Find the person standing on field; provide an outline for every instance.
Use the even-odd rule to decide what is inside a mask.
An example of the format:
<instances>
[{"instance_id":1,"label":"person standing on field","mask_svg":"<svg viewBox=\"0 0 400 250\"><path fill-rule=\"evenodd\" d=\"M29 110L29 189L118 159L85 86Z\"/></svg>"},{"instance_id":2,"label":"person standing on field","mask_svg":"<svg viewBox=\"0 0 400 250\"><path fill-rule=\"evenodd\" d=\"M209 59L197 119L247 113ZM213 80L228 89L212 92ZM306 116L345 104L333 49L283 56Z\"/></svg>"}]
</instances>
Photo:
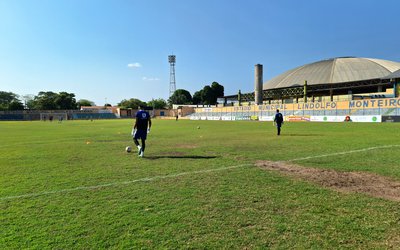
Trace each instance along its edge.
<instances>
[{"instance_id":1,"label":"person standing on field","mask_svg":"<svg viewBox=\"0 0 400 250\"><path fill-rule=\"evenodd\" d=\"M147 135L150 131L151 125L152 125L150 116L148 112L144 110L143 111L141 106L139 106L139 109L135 117L136 117L134 126L132 132L133 140L138 149L138 156L140 157L144 157L144 153L146 145L145 142L147 138ZM141 139L141 146L139 143L138 139Z\"/></svg>"},{"instance_id":2,"label":"person standing on field","mask_svg":"<svg viewBox=\"0 0 400 250\"><path fill-rule=\"evenodd\" d=\"M283 123L284 118L283 120L283 116L279 111L279 109L277 109L276 112L274 119L274 122L277 128L277 135L279 136L281 131L281 127L284 122Z\"/></svg>"}]
</instances>

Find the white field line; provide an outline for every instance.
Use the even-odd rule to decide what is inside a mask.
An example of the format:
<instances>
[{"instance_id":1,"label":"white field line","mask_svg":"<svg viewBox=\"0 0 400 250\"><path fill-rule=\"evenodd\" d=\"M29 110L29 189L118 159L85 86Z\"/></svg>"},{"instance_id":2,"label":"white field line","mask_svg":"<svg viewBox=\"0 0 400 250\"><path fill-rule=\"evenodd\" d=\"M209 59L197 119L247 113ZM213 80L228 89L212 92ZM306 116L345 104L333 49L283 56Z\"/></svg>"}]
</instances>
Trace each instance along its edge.
<instances>
[{"instance_id":1,"label":"white field line","mask_svg":"<svg viewBox=\"0 0 400 250\"><path fill-rule=\"evenodd\" d=\"M396 147L400 147L400 145L386 145L384 146L380 146L367 148L355 150L346 151L328 154L327 154L312 156L305 157L292 159L283 161L279 161L282 162L298 161L312 159L316 158L320 158L325 157L342 155L356 153L369 151L378 149L391 148Z\"/></svg>"},{"instance_id":2,"label":"white field line","mask_svg":"<svg viewBox=\"0 0 400 250\"><path fill-rule=\"evenodd\" d=\"M29 145L41 145L56 144L72 142L82 141L82 143L86 143L88 141L98 143L98 141L110 139L111 138L110 136L106 136L98 137L94 138L90 136L86 137L74 137L62 139L53 140L41 141L20 142L7 144L0 145L0 149L3 148L8 148L11 146L23 146L25 147ZM129 142L131 140L129 139L125 141ZM118 140L116 140L116 142L121 142ZM39 137L34 137L37 138L41 138Z\"/></svg>"},{"instance_id":3,"label":"white field line","mask_svg":"<svg viewBox=\"0 0 400 250\"><path fill-rule=\"evenodd\" d=\"M251 166L254 164L244 164L240 165L211 169L179 173L175 174L142 178L134 180L119 182L109 183L92 186L84 186L67 189L58 190L41 192L35 193L30 193L21 195L1 197L0 201L5 200L10 200L14 199L34 197L39 196L53 194L65 193L82 190L90 190L102 188L112 186L126 185L138 182L146 182L161 179L173 178L181 176L196 174L206 173L219 171L238 168L247 166Z\"/></svg>"},{"instance_id":4,"label":"white field line","mask_svg":"<svg viewBox=\"0 0 400 250\"><path fill-rule=\"evenodd\" d=\"M41 192L35 193L30 193L21 195L13 196L0 197L0 201L6 200L10 200L24 198L34 197L52 194L66 193L75 191L84 190L90 190L102 188L112 186L126 185L138 182L146 182L161 179L173 178L181 176L196 174L206 173L238 168L248 166L253 166L253 164L243 164L239 165L213 169L201 170L197 171L185 172L174 174L169 175L159 176L150 177L127 181L102 184L93 186L84 186L67 189L58 190ZM400 147L400 145L388 145L384 146L380 146L361 149L327 154L305 157L282 161L280 162L297 161L318 158L348 154L368 151L378 149L391 148L396 147Z\"/></svg>"}]
</instances>

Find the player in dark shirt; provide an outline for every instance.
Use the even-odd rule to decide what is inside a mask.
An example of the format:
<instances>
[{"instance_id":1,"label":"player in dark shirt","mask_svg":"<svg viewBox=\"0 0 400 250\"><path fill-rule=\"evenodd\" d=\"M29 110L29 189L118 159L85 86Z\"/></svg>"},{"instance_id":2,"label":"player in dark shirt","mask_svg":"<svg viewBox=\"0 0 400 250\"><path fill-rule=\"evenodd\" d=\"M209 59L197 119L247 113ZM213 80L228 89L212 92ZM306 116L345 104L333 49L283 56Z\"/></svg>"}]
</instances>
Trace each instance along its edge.
<instances>
[{"instance_id":1,"label":"player in dark shirt","mask_svg":"<svg viewBox=\"0 0 400 250\"><path fill-rule=\"evenodd\" d=\"M279 109L277 109L276 112L274 119L274 122L277 128L277 135L280 135L281 129L281 127L283 123L283 116L279 111Z\"/></svg>"},{"instance_id":2,"label":"player in dark shirt","mask_svg":"<svg viewBox=\"0 0 400 250\"><path fill-rule=\"evenodd\" d=\"M147 133L151 132L150 131L151 125L152 125L151 120L149 113L145 111L139 106L139 110L136 114L136 118L135 123L133 129L133 134L132 132L134 142L138 149L138 154L140 157L144 157L145 146L145 142L147 138ZM141 139L141 145L139 144L138 139Z\"/></svg>"}]
</instances>

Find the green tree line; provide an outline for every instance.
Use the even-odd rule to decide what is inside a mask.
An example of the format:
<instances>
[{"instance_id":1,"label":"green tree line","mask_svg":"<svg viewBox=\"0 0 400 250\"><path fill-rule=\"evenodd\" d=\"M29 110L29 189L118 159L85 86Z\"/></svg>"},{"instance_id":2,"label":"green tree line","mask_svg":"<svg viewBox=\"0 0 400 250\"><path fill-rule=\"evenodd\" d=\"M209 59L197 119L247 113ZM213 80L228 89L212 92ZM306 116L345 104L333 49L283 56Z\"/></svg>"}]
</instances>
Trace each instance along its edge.
<instances>
[{"instance_id":1,"label":"green tree line","mask_svg":"<svg viewBox=\"0 0 400 250\"><path fill-rule=\"evenodd\" d=\"M217 82L213 82L210 86L206 85L202 90L197 91L191 96L190 92L186 90L182 89L176 90L172 96L168 100L169 105L176 104L192 104L199 105L197 104L208 105L213 105L217 104L217 98L224 96L224 87Z\"/></svg>"},{"instance_id":2,"label":"green tree line","mask_svg":"<svg viewBox=\"0 0 400 250\"><path fill-rule=\"evenodd\" d=\"M95 102L85 99L81 99L77 101L74 93L62 92L57 93L50 91L40 91L37 96L31 95L26 95L20 96L12 92L0 91L0 111L11 110L22 110L26 109L33 110L68 110L79 109L83 106L95 106ZM140 106L144 106L151 107L155 109L163 109L167 107L167 102L162 99L154 99L146 103L138 99L133 98L126 100L122 100L118 105L119 107L136 109ZM103 106L111 106L111 104L106 104Z\"/></svg>"},{"instance_id":3,"label":"green tree line","mask_svg":"<svg viewBox=\"0 0 400 250\"><path fill-rule=\"evenodd\" d=\"M64 110L79 109L83 106L95 106L95 103L89 100L85 99L76 100L74 93L62 92L57 93L50 91L42 91L36 95L22 95L20 96L12 92L0 91L0 110L22 110L26 109L35 110ZM214 82L209 86L204 86L204 88L195 92L192 97L189 91L182 89L176 90L172 96L168 100L168 102L161 98L145 102L135 98L125 99L118 103L117 105L122 108L129 108L136 109L140 106L150 107L156 109L163 109L168 107L172 107L172 104L194 104L215 105L217 102L217 98L224 95L224 87L216 82ZM112 106L109 104L105 104L105 106Z\"/></svg>"}]
</instances>

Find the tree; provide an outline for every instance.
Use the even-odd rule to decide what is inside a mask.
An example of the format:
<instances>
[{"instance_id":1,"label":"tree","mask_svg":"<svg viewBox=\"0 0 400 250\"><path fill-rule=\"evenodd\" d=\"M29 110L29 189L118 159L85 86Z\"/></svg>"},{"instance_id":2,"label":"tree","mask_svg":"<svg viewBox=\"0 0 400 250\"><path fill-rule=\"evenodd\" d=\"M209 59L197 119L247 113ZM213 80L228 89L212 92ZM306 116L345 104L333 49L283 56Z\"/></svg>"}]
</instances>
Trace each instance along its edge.
<instances>
[{"instance_id":1,"label":"tree","mask_svg":"<svg viewBox=\"0 0 400 250\"><path fill-rule=\"evenodd\" d=\"M138 99L132 98L128 100L125 99L123 100L119 103L116 105L122 108L127 108L138 109L138 106L146 106L146 103Z\"/></svg>"},{"instance_id":2,"label":"tree","mask_svg":"<svg viewBox=\"0 0 400 250\"><path fill-rule=\"evenodd\" d=\"M173 94L168 100L169 105L172 106L172 104L191 104L192 102L192 97L190 93L186 90L182 89L177 89Z\"/></svg>"},{"instance_id":3,"label":"tree","mask_svg":"<svg viewBox=\"0 0 400 250\"><path fill-rule=\"evenodd\" d=\"M71 93L64 92L60 92L56 97L55 99L55 103L58 110L59 109L64 110L77 109L77 105L75 97L75 94Z\"/></svg>"},{"instance_id":4,"label":"tree","mask_svg":"<svg viewBox=\"0 0 400 250\"><path fill-rule=\"evenodd\" d=\"M89 100L83 99L81 99L77 101L77 105L79 109L83 106L95 106L95 103Z\"/></svg>"},{"instance_id":5,"label":"tree","mask_svg":"<svg viewBox=\"0 0 400 250\"><path fill-rule=\"evenodd\" d=\"M152 99L151 101L147 102L147 106L152 107L154 108L152 109L162 109L166 108L167 104L167 103L164 99L160 98L158 99Z\"/></svg>"},{"instance_id":6,"label":"tree","mask_svg":"<svg viewBox=\"0 0 400 250\"><path fill-rule=\"evenodd\" d=\"M77 109L77 106L75 98L75 94L71 93L64 92L56 93L49 91L46 92L42 91L38 93L38 95L34 97L32 101L28 100L27 105L29 108L39 110L49 110L70 109Z\"/></svg>"},{"instance_id":7,"label":"tree","mask_svg":"<svg viewBox=\"0 0 400 250\"><path fill-rule=\"evenodd\" d=\"M32 94L28 94L24 95L20 96L20 97L24 104L25 108L32 109L33 109L33 101L35 96Z\"/></svg>"},{"instance_id":8,"label":"tree","mask_svg":"<svg viewBox=\"0 0 400 250\"><path fill-rule=\"evenodd\" d=\"M202 91L202 100L203 104L209 105L213 105L217 104L217 98L223 96L224 94L224 87L216 82L214 82L210 85L212 86L205 86Z\"/></svg>"},{"instance_id":9,"label":"tree","mask_svg":"<svg viewBox=\"0 0 400 250\"><path fill-rule=\"evenodd\" d=\"M35 103L34 99L30 99L32 100L28 100L27 99L26 104L25 106L29 109L35 109Z\"/></svg>"},{"instance_id":10,"label":"tree","mask_svg":"<svg viewBox=\"0 0 400 250\"><path fill-rule=\"evenodd\" d=\"M11 92L0 91L0 104L7 104L7 105L12 101L16 99L17 99L17 95Z\"/></svg>"},{"instance_id":11,"label":"tree","mask_svg":"<svg viewBox=\"0 0 400 250\"><path fill-rule=\"evenodd\" d=\"M42 91L40 92L39 92L37 96L34 97L33 104L33 108L37 110L56 110L57 108L56 101L57 95L58 94L50 91L46 92Z\"/></svg>"},{"instance_id":12,"label":"tree","mask_svg":"<svg viewBox=\"0 0 400 250\"><path fill-rule=\"evenodd\" d=\"M18 100L14 100L11 102L10 103L8 107L9 110L24 110L24 106L22 102Z\"/></svg>"},{"instance_id":13,"label":"tree","mask_svg":"<svg viewBox=\"0 0 400 250\"><path fill-rule=\"evenodd\" d=\"M217 82L213 82L211 85L212 91L213 89L214 95L217 97L215 98L222 97L224 96L224 87Z\"/></svg>"},{"instance_id":14,"label":"tree","mask_svg":"<svg viewBox=\"0 0 400 250\"><path fill-rule=\"evenodd\" d=\"M217 104L217 98L220 97L224 96L224 87L218 83L217 82L213 82L210 86L206 86L201 90L194 93L193 98L193 104L198 104L213 105Z\"/></svg>"},{"instance_id":15,"label":"tree","mask_svg":"<svg viewBox=\"0 0 400 250\"><path fill-rule=\"evenodd\" d=\"M21 102L18 98L18 95L14 93L10 92L0 91L0 110L23 110L24 108L23 104Z\"/></svg>"},{"instance_id":16,"label":"tree","mask_svg":"<svg viewBox=\"0 0 400 250\"><path fill-rule=\"evenodd\" d=\"M216 98L215 94L210 86L205 86L202 91L202 96L201 94L202 99L202 103L206 105L211 105L215 104L216 100Z\"/></svg>"},{"instance_id":17,"label":"tree","mask_svg":"<svg viewBox=\"0 0 400 250\"><path fill-rule=\"evenodd\" d=\"M195 103L196 105L204 103L202 101L202 90L198 91L196 91L193 95L192 101L194 105Z\"/></svg>"}]
</instances>

